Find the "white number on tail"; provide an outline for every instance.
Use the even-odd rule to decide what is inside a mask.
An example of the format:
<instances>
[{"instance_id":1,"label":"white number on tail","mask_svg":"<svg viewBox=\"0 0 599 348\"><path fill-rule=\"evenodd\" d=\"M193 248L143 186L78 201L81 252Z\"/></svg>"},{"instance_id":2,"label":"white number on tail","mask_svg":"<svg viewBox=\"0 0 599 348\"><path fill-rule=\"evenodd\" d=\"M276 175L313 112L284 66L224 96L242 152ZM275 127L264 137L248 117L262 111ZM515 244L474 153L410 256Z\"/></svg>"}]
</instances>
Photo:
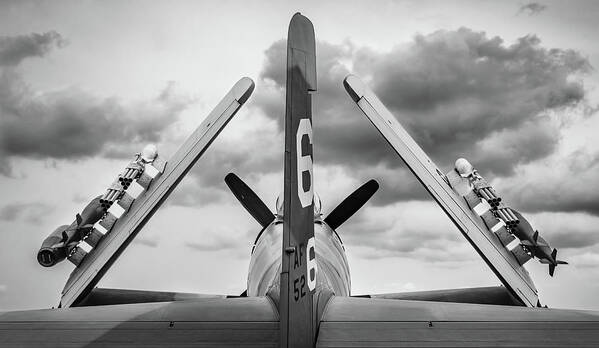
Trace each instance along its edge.
<instances>
[{"instance_id":1,"label":"white number on tail","mask_svg":"<svg viewBox=\"0 0 599 348\"><path fill-rule=\"evenodd\" d=\"M297 186L298 194L302 207L305 208L311 205L313 200L312 166L313 167L312 159L309 153L305 155L302 151L302 139L304 135L308 135L309 143L312 144L312 127L309 119L300 119L296 137L297 163L297 176L298 184ZM304 172L308 172L308 183L304 182L305 178L303 174ZM309 185L307 192L303 188Z\"/></svg>"},{"instance_id":2,"label":"white number on tail","mask_svg":"<svg viewBox=\"0 0 599 348\"><path fill-rule=\"evenodd\" d=\"M310 291L314 290L316 286L316 279L317 267L315 251L315 239L316 238L312 237L308 240L307 245L306 255L307 263L306 261L307 269L307 277L308 279L307 284Z\"/></svg>"}]
</instances>

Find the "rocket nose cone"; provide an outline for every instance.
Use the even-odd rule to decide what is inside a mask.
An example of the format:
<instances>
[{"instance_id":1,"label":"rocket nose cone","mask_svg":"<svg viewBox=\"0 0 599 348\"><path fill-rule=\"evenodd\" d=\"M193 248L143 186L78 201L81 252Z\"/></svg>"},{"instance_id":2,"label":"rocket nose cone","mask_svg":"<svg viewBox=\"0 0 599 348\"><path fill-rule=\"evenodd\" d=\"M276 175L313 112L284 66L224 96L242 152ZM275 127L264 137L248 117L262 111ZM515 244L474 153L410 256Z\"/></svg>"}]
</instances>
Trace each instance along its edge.
<instances>
[{"instance_id":1,"label":"rocket nose cone","mask_svg":"<svg viewBox=\"0 0 599 348\"><path fill-rule=\"evenodd\" d=\"M144 148L141 155L142 159L146 162L152 162L157 156L158 155L157 148L154 144L149 144L144 147Z\"/></svg>"},{"instance_id":2,"label":"rocket nose cone","mask_svg":"<svg viewBox=\"0 0 599 348\"><path fill-rule=\"evenodd\" d=\"M50 267L56 264L56 259L54 254L51 250L47 249L43 249L38 252L37 259L40 265L41 265L45 267Z\"/></svg>"},{"instance_id":3,"label":"rocket nose cone","mask_svg":"<svg viewBox=\"0 0 599 348\"><path fill-rule=\"evenodd\" d=\"M455 168L459 174L463 177L467 177L471 175L473 173L474 169L472 165L471 165L469 161L463 158L460 158L456 160L455 164Z\"/></svg>"}]
</instances>

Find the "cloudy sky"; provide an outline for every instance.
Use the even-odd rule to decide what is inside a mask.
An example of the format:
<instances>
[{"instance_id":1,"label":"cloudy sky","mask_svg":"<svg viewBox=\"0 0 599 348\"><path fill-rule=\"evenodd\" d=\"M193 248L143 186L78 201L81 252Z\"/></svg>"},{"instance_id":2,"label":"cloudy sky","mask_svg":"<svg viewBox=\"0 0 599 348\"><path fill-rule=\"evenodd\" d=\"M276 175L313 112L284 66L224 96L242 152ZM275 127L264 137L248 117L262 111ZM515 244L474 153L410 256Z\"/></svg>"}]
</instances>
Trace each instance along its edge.
<instances>
[{"instance_id":1,"label":"cloudy sky","mask_svg":"<svg viewBox=\"0 0 599 348\"><path fill-rule=\"evenodd\" d=\"M538 286L542 303L553 307L599 309L599 146L595 140L599 125L599 45L596 39L597 2L454 1L304 2L219 2L3 1L0 8L0 310L52 307L58 303L60 291L73 267L68 261L44 270L34 259L42 240L59 225L70 223L90 199L104 191L131 156L153 141L167 159L238 79L248 75L257 83L254 94L188 176L99 284L105 287L234 294L244 291L250 250L259 227L227 190L222 178L232 171L248 182L271 208L282 187L285 37L290 16L299 10L313 21L317 38L318 92L314 98L315 188L322 198L325 211L331 211L343 198L368 179L376 178L382 186L371 202L338 230L346 245L352 276L352 292L358 294L497 285L498 280L346 95L341 82L349 72L361 76L444 171L450 170L456 158L465 156L491 181L507 203L522 212L570 265L558 268L555 278L548 277L546 267L531 260L526 266Z\"/></svg>"}]
</instances>

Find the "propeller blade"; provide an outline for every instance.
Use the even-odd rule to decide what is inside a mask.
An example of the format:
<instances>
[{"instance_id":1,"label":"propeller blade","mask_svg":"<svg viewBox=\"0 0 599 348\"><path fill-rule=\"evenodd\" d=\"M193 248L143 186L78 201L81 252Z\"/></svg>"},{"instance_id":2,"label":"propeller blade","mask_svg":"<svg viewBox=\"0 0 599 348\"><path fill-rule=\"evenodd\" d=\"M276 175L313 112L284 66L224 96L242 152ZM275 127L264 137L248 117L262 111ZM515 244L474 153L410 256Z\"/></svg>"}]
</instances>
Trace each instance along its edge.
<instances>
[{"instance_id":1,"label":"propeller blade","mask_svg":"<svg viewBox=\"0 0 599 348\"><path fill-rule=\"evenodd\" d=\"M340 203L324 220L332 229L335 229L341 225L362 207L374 194L378 190L379 186L378 181L371 179L357 189Z\"/></svg>"},{"instance_id":2,"label":"propeller blade","mask_svg":"<svg viewBox=\"0 0 599 348\"><path fill-rule=\"evenodd\" d=\"M225 182L229 188L242 205L258 222L264 228L268 226L275 219L274 215L260 198L256 195L254 191L241 180L238 176L233 173L228 173L225 178Z\"/></svg>"}]
</instances>

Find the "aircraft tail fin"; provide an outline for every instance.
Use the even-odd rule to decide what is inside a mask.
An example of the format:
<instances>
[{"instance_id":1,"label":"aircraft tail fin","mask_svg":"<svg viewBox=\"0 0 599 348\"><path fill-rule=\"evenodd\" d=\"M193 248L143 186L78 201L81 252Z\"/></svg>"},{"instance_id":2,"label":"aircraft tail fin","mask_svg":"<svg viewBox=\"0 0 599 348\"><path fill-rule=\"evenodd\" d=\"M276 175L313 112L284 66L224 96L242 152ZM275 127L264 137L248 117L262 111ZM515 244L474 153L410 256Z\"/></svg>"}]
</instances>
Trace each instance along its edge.
<instances>
[{"instance_id":1,"label":"aircraft tail fin","mask_svg":"<svg viewBox=\"0 0 599 348\"><path fill-rule=\"evenodd\" d=\"M316 90L315 44L313 24L305 17L297 12L291 20L288 33L285 132L284 189L282 268L280 282L280 294L279 309L281 320L281 347L306 347L314 345L315 333L314 311L313 307L317 276L314 231L313 186L312 122L311 92Z\"/></svg>"}]
</instances>

